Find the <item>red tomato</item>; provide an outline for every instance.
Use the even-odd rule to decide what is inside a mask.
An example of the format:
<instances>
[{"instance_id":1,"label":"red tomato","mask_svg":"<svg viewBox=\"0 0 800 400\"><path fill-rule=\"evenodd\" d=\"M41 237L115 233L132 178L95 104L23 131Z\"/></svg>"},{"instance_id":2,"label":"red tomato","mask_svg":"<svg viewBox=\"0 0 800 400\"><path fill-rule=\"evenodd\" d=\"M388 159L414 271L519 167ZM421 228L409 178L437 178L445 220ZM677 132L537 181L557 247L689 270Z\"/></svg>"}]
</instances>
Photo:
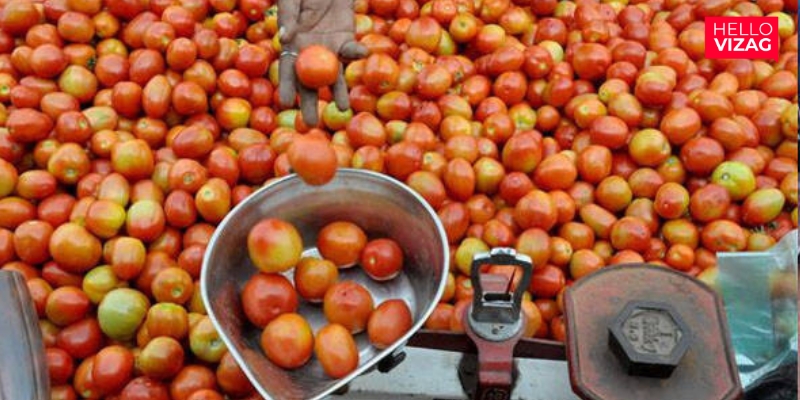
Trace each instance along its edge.
<instances>
[{"instance_id":1,"label":"red tomato","mask_svg":"<svg viewBox=\"0 0 800 400\"><path fill-rule=\"evenodd\" d=\"M261 329L281 314L296 312L298 304L298 298L297 293L289 280L282 275L257 273L247 281L242 291L242 304L245 314L249 321Z\"/></svg>"}]
</instances>

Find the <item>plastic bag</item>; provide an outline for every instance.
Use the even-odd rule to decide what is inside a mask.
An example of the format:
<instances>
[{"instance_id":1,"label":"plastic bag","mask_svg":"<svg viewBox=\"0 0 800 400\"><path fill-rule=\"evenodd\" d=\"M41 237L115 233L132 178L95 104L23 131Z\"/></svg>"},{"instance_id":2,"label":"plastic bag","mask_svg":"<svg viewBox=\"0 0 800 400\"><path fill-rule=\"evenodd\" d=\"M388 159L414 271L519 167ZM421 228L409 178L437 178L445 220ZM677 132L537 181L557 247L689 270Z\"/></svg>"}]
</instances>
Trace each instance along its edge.
<instances>
[{"instance_id":1,"label":"plastic bag","mask_svg":"<svg viewBox=\"0 0 800 400\"><path fill-rule=\"evenodd\" d=\"M784 236L771 250L760 252L718 253L719 275L717 281L717 289L723 297L741 380L747 399L772 400L797 399L798 298L797 294L798 248L798 231L794 230Z\"/></svg>"}]
</instances>

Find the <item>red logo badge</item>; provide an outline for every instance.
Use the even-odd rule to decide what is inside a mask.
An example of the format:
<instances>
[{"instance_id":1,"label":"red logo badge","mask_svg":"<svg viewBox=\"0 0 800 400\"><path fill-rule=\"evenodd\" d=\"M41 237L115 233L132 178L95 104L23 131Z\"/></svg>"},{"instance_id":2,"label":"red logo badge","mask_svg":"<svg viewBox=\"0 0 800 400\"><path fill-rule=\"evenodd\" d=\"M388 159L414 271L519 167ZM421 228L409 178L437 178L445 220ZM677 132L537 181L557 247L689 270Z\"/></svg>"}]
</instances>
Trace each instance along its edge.
<instances>
[{"instance_id":1,"label":"red logo badge","mask_svg":"<svg viewBox=\"0 0 800 400\"><path fill-rule=\"evenodd\" d=\"M769 59L778 60L780 39L778 31L778 17L705 17L705 57L711 59Z\"/></svg>"}]
</instances>

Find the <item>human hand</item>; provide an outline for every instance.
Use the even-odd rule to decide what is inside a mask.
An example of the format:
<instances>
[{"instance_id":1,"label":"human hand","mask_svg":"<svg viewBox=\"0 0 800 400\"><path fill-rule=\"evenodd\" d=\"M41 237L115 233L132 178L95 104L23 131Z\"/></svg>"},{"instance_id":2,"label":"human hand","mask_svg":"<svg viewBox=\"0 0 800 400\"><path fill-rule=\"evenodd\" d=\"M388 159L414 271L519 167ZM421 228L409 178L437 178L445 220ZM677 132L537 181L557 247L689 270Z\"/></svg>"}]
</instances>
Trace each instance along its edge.
<instances>
[{"instance_id":1,"label":"human hand","mask_svg":"<svg viewBox=\"0 0 800 400\"><path fill-rule=\"evenodd\" d=\"M318 123L318 91L301 84L296 75L295 62L300 51L311 45L320 45L326 47L342 60L353 60L365 57L368 53L367 48L355 40L355 21L352 0L278 0L278 20L280 39L282 47L279 69L279 105L284 108L294 107L298 92L300 99L300 106L304 124L315 127ZM339 75L332 88L334 100L339 110L345 111L350 108L348 91L344 77L344 67L340 60Z\"/></svg>"}]
</instances>

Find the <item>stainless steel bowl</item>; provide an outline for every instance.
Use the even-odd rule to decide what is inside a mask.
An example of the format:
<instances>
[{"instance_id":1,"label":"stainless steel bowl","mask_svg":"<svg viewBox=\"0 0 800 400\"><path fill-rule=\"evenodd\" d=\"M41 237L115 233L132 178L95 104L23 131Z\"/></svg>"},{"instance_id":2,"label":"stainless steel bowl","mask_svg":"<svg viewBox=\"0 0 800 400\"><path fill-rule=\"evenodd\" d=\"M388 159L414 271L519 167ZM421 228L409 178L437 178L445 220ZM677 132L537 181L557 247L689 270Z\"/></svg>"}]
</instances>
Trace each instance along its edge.
<instances>
[{"instance_id":1,"label":"stainless steel bowl","mask_svg":"<svg viewBox=\"0 0 800 400\"><path fill-rule=\"evenodd\" d=\"M231 353L262 396L267 399L320 399L334 392L356 377L368 371L381 360L405 344L415 331L420 329L432 311L445 288L449 254L446 235L437 215L420 196L391 177L363 170L340 169L332 181L324 186L309 186L295 175L279 179L261 188L235 207L216 229L204 257L201 278L202 297L209 315ZM340 271L340 279L352 279L364 284L371 292L376 305L389 298L403 298L414 314L414 324L411 330L390 347L380 351L370 345L365 333L355 336L361 357L359 367L343 379L331 379L325 375L320 365L314 358L301 369L286 371L272 364L264 355L259 344L261 330L250 324L243 315L239 294L244 284L257 270L248 257L245 238L253 225L267 217L280 218L294 224L303 237L307 254L315 254L316 233L325 225L336 220L349 220L361 226L370 237L389 237L397 241L405 251L404 272L392 281L382 283L373 281L357 267ZM319 305L301 302L298 312L305 316L315 331L325 325L326 321Z\"/></svg>"}]
</instances>

